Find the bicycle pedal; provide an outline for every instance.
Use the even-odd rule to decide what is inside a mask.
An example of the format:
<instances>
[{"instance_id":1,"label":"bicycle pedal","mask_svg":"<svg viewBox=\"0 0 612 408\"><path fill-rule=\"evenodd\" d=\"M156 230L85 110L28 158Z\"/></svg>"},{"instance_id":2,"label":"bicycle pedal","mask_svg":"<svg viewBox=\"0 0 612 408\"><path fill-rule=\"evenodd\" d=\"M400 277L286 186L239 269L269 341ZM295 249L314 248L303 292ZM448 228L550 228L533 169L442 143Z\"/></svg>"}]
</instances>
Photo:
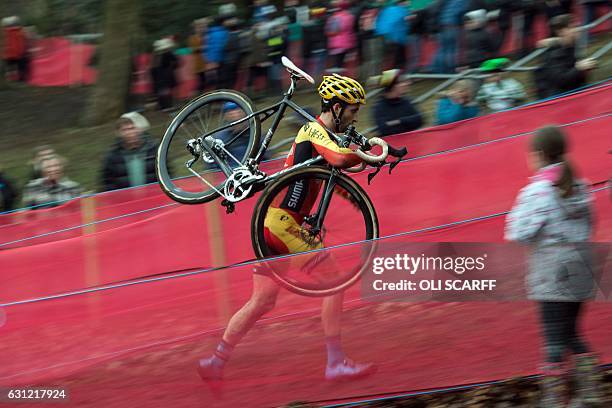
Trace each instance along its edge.
<instances>
[{"instance_id":1,"label":"bicycle pedal","mask_svg":"<svg viewBox=\"0 0 612 408\"><path fill-rule=\"evenodd\" d=\"M227 200L223 200L221 204L222 206L226 207L226 214L229 214L234 212L235 208L235 204Z\"/></svg>"}]
</instances>

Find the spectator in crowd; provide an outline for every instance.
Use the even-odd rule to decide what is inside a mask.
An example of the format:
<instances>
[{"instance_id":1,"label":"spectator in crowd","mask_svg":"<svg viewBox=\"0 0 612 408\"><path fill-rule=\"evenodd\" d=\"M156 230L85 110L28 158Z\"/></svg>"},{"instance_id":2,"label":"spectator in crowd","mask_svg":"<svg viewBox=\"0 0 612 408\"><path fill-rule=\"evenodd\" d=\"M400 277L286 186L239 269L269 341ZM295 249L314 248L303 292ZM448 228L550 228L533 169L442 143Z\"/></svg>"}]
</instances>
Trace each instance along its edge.
<instances>
[{"instance_id":1,"label":"spectator in crowd","mask_svg":"<svg viewBox=\"0 0 612 408\"><path fill-rule=\"evenodd\" d=\"M138 112L130 112L122 115L117 122L119 137L115 144L106 156L104 160L102 172L102 184L105 191L136 186L156 181L155 161L157 146L151 139L147 132L150 127L148 120Z\"/></svg>"},{"instance_id":2,"label":"spectator in crowd","mask_svg":"<svg viewBox=\"0 0 612 408\"><path fill-rule=\"evenodd\" d=\"M463 23L463 17L467 8L466 0L441 0L432 7L432 18L435 18L439 25L438 30L437 43L438 48L434 57L432 71L440 73L454 73L457 65L458 49L458 44L461 33L461 27Z\"/></svg>"},{"instance_id":3,"label":"spectator in crowd","mask_svg":"<svg viewBox=\"0 0 612 408\"><path fill-rule=\"evenodd\" d=\"M442 97L439 99L437 107L437 118L436 123L440 125L477 117L479 113L479 108L474 100L475 86L472 80L465 79L458 81L447 93L442 93Z\"/></svg>"},{"instance_id":4,"label":"spectator in crowd","mask_svg":"<svg viewBox=\"0 0 612 408\"><path fill-rule=\"evenodd\" d=\"M333 0L332 3L336 9L327 20L325 31L328 38L328 52L333 58L333 68L338 69L344 69L345 61L347 55L356 49L357 41L355 30L355 19L349 10L350 4L349 0Z\"/></svg>"},{"instance_id":5,"label":"spectator in crowd","mask_svg":"<svg viewBox=\"0 0 612 408\"><path fill-rule=\"evenodd\" d=\"M246 48L244 41L245 39L239 25L239 21L235 15L226 11L224 24L227 31L227 40L223 52L223 56L220 67L220 79L219 88L234 89L238 74L238 69Z\"/></svg>"},{"instance_id":6,"label":"spectator in crowd","mask_svg":"<svg viewBox=\"0 0 612 408\"><path fill-rule=\"evenodd\" d=\"M207 61L206 74L207 82L211 84L213 88L218 88L223 79L222 74L222 64L225 60L225 51L229 36L229 31L226 26L227 22L231 17L235 11L235 6L231 3L220 6L220 13L216 18L213 25L207 30L206 40L203 58Z\"/></svg>"},{"instance_id":7,"label":"spectator in crowd","mask_svg":"<svg viewBox=\"0 0 612 408\"><path fill-rule=\"evenodd\" d=\"M206 80L205 73L206 63L203 52L205 47L207 27L208 27L208 18L199 18L201 19L194 20L192 24L193 28L193 34L188 39L188 44L191 50L193 63L193 72L198 80L198 86L197 88L200 93L204 91L206 86Z\"/></svg>"},{"instance_id":8,"label":"spectator in crowd","mask_svg":"<svg viewBox=\"0 0 612 408\"><path fill-rule=\"evenodd\" d=\"M253 20L255 23L262 22L269 20L269 16L276 14L277 10L273 4L269 4L269 0L255 0L254 5Z\"/></svg>"},{"instance_id":9,"label":"spectator in crowd","mask_svg":"<svg viewBox=\"0 0 612 408\"><path fill-rule=\"evenodd\" d=\"M542 5L540 0L518 0L516 2L517 14L521 20L521 27L518 56L523 57L527 55L533 51L535 47L534 23L536 19L542 12Z\"/></svg>"},{"instance_id":10,"label":"spectator in crowd","mask_svg":"<svg viewBox=\"0 0 612 408\"><path fill-rule=\"evenodd\" d=\"M583 25L587 25L591 23L595 20L597 13L597 9L602 9L604 14L610 11L612 6L612 0L580 0L579 3L581 4L583 13ZM589 30L583 30L581 36L581 40L582 46L584 49L588 45L589 37ZM610 25L609 21L607 22L608 30L610 29Z\"/></svg>"},{"instance_id":11,"label":"spectator in crowd","mask_svg":"<svg viewBox=\"0 0 612 408\"><path fill-rule=\"evenodd\" d=\"M541 397L539 406L557 408L569 406L576 407L600 407L603 402L599 383L601 379L597 360L581 333L579 319L584 312L585 302L593 297L595 281L593 260L589 245L593 228L592 200L589 193L589 185L578 178L571 163L567 159L567 144L565 135L559 127L547 126L537 130L531 141L529 156L530 167L535 173L526 187L521 190L513 207L506 219L505 239L529 245L527 281L529 298L538 302L540 320L544 335L546 360L542 368ZM573 402L566 406L566 370L573 370L575 389ZM573 367L563 361L570 356Z\"/></svg>"},{"instance_id":12,"label":"spectator in crowd","mask_svg":"<svg viewBox=\"0 0 612 408\"><path fill-rule=\"evenodd\" d=\"M303 24L309 19L309 10L307 6L300 5L300 0L285 0L284 5L283 14L288 20L287 26L288 34L287 41L288 39L288 57L295 61L302 55L303 37Z\"/></svg>"},{"instance_id":13,"label":"spectator in crowd","mask_svg":"<svg viewBox=\"0 0 612 408\"><path fill-rule=\"evenodd\" d=\"M42 160L42 178L30 181L26 185L23 192L23 207L35 207L35 209L56 207L63 202L80 196L82 191L79 184L67 178L64 174L65 160L56 155Z\"/></svg>"},{"instance_id":14,"label":"spectator in crowd","mask_svg":"<svg viewBox=\"0 0 612 408\"><path fill-rule=\"evenodd\" d=\"M544 11L547 21L549 21L557 15L568 14L572 14L572 6L573 0L545 0L543 4Z\"/></svg>"},{"instance_id":15,"label":"spectator in crowd","mask_svg":"<svg viewBox=\"0 0 612 408\"><path fill-rule=\"evenodd\" d=\"M506 40L507 36L511 29L512 20L514 11L514 5L516 0L497 0L495 3L495 8L494 12L497 11L495 20L497 25L498 31L498 38L497 45L495 50L495 54L497 55L501 54L501 50Z\"/></svg>"},{"instance_id":16,"label":"spectator in crowd","mask_svg":"<svg viewBox=\"0 0 612 408\"><path fill-rule=\"evenodd\" d=\"M408 39L408 33L409 29L408 22L409 10L405 3L394 0L389 0L386 5L379 13L376 23L376 33L384 38L384 48L388 54L393 56L392 64L392 68L400 69L404 69L406 64L406 46Z\"/></svg>"},{"instance_id":17,"label":"spectator in crowd","mask_svg":"<svg viewBox=\"0 0 612 408\"><path fill-rule=\"evenodd\" d=\"M26 52L24 57L25 61L23 62L24 66L24 70L25 80L28 81L30 80L32 71L32 62L36 53L40 51L40 47L37 46L40 38L35 25L25 26L24 28L26 39Z\"/></svg>"},{"instance_id":18,"label":"spectator in crowd","mask_svg":"<svg viewBox=\"0 0 612 408\"><path fill-rule=\"evenodd\" d=\"M219 131L218 138L220 139L226 144L230 143L226 148L232 156L240 162L242 162L244 158L248 147L249 135L247 131L243 131L249 126L249 121L244 121L220 132ZM229 123L240 120L246 116L245 111L236 104L232 102L226 102L223 107L224 119L225 123ZM227 161L233 167L238 167L240 164L231 159Z\"/></svg>"},{"instance_id":19,"label":"spectator in crowd","mask_svg":"<svg viewBox=\"0 0 612 408\"><path fill-rule=\"evenodd\" d=\"M155 41L153 59L151 69L151 75L153 83L153 91L156 96L159 109L166 111L172 109L174 102L174 92L178 82L176 76L176 70L179 64L179 60L174 53L174 49L175 45L173 40L169 38L164 38L159 40Z\"/></svg>"},{"instance_id":20,"label":"spectator in crowd","mask_svg":"<svg viewBox=\"0 0 612 408\"><path fill-rule=\"evenodd\" d=\"M527 98L522 84L516 80L505 76L504 68L508 65L509 61L507 58L497 58L486 61L481 65L480 69L484 74L492 74L485 79L485 83L481 87L477 95L477 100L486 105L490 112L496 112L512 108L516 106Z\"/></svg>"},{"instance_id":21,"label":"spectator in crowd","mask_svg":"<svg viewBox=\"0 0 612 408\"><path fill-rule=\"evenodd\" d=\"M326 9L321 7L317 7L310 10L311 17L303 26L303 56L305 69L316 79L320 79L326 67L327 51L327 38L325 34L325 25Z\"/></svg>"},{"instance_id":22,"label":"spectator in crowd","mask_svg":"<svg viewBox=\"0 0 612 408\"><path fill-rule=\"evenodd\" d=\"M407 132L417 129L423 125L423 119L421 113L417 110L408 98L404 97L410 82L403 78L399 69L385 71L380 77L375 78L379 86L383 88L383 95L376 103L373 110L373 118L376 124L378 132L381 136L385 136Z\"/></svg>"},{"instance_id":23,"label":"spectator in crowd","mask_svg":"<svg viewBox=\"0 0 612 408\"><path fill-rule=\"evenodd\" d=\"M0 169L0 212L10 211L14 209L14 205L17 194L17 192L12 182L6 177L1 168Z\"/></svg>"},{"instance_id":24,"label":"spectator in crowd","mask_svg":"<svg viewBox=\"0 0 612 408\"><path fill-rule=\"evenodd\" d=\"M465 14L464 58L464 68L476 68L483 62L494 57L497 46L497 41L494 34L487 30L487 11L483 9L471 11Z\"/></svg>"},{"instance_id":25,"label":"spectator in crowd","mask_svg":"<svg viewBox=\"0 0 612 408\"><path fill-rule=\"evenodd\" d=\"M422 44L429 32L428 33L429 26L427 22L428 15L428 11L426 7L418 9L412 9L408 17L409 25L409 35L408 40L410 52L410 56L408 58L407 72L414 73L422 70L421 62L422 56L421 54Z\"/></svg>"},{"instance_id":26,"label":"spectator in crowd","mask_svg":"<svg viewBox=\"0 0 612 408\"><path fill-rule=\"evenodd\" d=\"M553 37L540 42L540 45L549 46L548 50L544 53L540 67L535 72L535 81L539 98L544 98L573 90L582 86L586 83L588 72L597 66L596 60L590 59L577 60L575 54L575 44L578 33L572 23L572 15L558 15L551 20L551 28Z\"/></svg>"},{"instance_id":27,"label":"spectator in crowd","mask_svg":"<svg viewBox=\"0 0 612 408\"><path fill-rule=\"evenodd\" d=\"M381 64L384 48L383 39L376 31L376 23L381 7L382 0L374 0L365 4L362 9L358 19L358 36L360 47L360 77L363 81L381 71Z\"/></svg>"},{"instance_id":28,"label":"spectator in crowd","mask_svg":"<svg viewBox=\"0 0 612 408\"><path fill-rule=\"evenodd\" d=\"M19 17L15 16L3 18L2 23L4 34L4 42L3 59L8 70L14 70L17 74L18 81L26 81L27 77L27 62L28 42L25 30L22 26Z\"/></svg>"},{"instance_id":29,"label":"spectator in crowd","mask_svg":"<svg viewBox=\"0 0 612 408\"><path fill-rule=\"evenodd\" d=\"M270 62L267 55L267 40L269 35L269 31L265 22L256 22L250 32L250 51L247 55L246 61L248 68L247 93L254 99L262 97L266 90L269 88L268 83ZM256 89L256 83L259 79L265 81L263 88Z\"/></svg>"},{"instance_id":30,"label":"spectator in crowd","mask_svg":"<svg viewBox=\"0 0 612 408\"><path fill-rule=\"evenodd\" d=\"M35 180L42 177L42 163L43 161L56 155L55 150L51 146L47 145L42 145L34 148L34 154L33 158L28 162L32 165L30 176L30 180Z\"/></svg>"},{"instance_id":31,"label":"spectator in crowd","mask_svg":"<svg viewBox=\"0 0 612 408\"><path fill-rule=\"evenodd\" d=\"M282 86L282 76L283 68L281 60L283 56L287 53L288 42L287 17L283 16L275 19L271 22L269 30L270 34L267 40L268 58L271 64L269 71L269 78L271 85L271 89L274 95L278 95L283 91Z\"/></svg>"}]
</instances>

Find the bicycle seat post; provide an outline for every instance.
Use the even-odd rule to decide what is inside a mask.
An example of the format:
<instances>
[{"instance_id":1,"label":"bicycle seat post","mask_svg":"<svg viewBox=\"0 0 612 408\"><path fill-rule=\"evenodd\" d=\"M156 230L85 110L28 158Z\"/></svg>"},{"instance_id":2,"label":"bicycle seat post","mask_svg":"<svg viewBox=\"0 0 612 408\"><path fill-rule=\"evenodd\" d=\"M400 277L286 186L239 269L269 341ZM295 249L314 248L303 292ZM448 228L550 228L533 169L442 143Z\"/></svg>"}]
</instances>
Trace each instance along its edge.
<instances>
[{"instance_id":1,"label":"bicycle seat post","mask_svg":"<svg viewBox=\"0 0 612 408\"><path fill-rule=\"evenodd\" d=\"M297 81L300 78L298 77L292 73L291 74L291 83L287 92L286 95L287 96L290 98L293 94L295 92Z\"/></svg>"}]
</instances>

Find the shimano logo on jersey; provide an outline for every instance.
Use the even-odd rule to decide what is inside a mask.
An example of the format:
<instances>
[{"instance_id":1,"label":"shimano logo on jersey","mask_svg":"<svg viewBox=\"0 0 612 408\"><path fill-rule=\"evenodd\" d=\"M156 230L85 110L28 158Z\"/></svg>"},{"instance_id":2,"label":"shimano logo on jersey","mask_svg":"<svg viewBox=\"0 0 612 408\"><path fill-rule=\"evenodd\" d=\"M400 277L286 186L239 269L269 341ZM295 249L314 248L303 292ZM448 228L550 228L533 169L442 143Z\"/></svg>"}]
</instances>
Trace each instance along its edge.
<instances>
[{"instance_id":1,"label":"shimano logo on jersey","mask_svg":"<svg viewBox=\"0 0 612 408\"><path fill-rule=\"evenodd\" d=\"M296 182L293 187L287 206L293 208L293 209L297 209L299 199L304 189L304 181L303 179Z\"/></svg>"}]
</instances>

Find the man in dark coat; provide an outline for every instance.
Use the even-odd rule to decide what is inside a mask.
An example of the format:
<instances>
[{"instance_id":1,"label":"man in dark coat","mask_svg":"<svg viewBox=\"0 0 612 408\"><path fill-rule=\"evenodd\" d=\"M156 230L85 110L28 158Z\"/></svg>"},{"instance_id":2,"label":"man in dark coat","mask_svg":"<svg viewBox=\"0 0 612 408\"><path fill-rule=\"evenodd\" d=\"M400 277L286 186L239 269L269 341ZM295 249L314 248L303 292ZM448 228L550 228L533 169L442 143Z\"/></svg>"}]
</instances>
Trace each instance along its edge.
<instances>
[{"instance_id":1,"label":"man in dark coat","mask_svg":"<svg viewBox=\"0 0 612 408\"><path fill-rule=\"evenodd\" d=\"M141 114L134 112L130 112L121 116L117 125L120 136L115 144L105 158L102 173L102 183L104 191L131 187L156 182L155 161L157 146L146 132L149 127L148 121Z\"/></svg>"},{"instance_id":2,"label":"man in dark coat","mask_svg":"<svg viewBox=\"0 0 612 408\"><path fill-rule=\"evenodd\" d=\"M9 211L14 209L14 204L17 194L12 182L3 174L2 170L0 170L0 213L5 211Z\"/></svg>"},{"instance_id":3,"label":"man in dark coat","mask_svg":"<svg viewBox=\"0 0 612 408\"><path fill-rule=\"evenodd\" d=\"M573 90L586 84L588 72L597 67L597 62L589 58L577 61L575 54L575 45L578 33L572 23L572 17L566 14L554 17L551 21L551 30L554 37L540 41L540 44L550 47L542 56L542 63L535 73L535 79L538 97L544 98Z\"/></svg>"},{"instance_id":4,"label":"man in dark coat","mask_svg":"<svg viewBox=\"0 0 612 408\"><path fill-rule=\"evenodd\" d=\"M404 97L409 82L401 79L400 70L396 69L385 71L381 76L378 83L384 88L384 94L377 102L373 109L374 122L376 123L378 132L382 136L404 133L417 129L422 126L423 122L421 113L416 109L408 98Z\"/></svg>"}]
</instances>

